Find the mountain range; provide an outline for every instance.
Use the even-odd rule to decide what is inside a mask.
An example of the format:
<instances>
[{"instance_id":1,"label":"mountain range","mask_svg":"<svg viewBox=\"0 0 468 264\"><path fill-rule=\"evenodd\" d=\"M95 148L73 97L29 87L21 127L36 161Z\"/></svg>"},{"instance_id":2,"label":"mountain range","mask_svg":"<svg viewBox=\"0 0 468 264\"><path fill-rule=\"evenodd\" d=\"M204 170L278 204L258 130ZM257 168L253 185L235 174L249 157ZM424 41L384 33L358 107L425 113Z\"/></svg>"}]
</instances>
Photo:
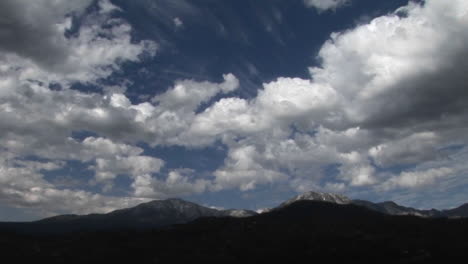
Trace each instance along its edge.
<instances>
[{"instance_id":1,"label":"mountain range","mask_svg":"<svg viewBox=\"0 0 468 264\"><path fill-rule=\"evenodd\" d=\"M32 222L14 223L0 223L0 230L17 230L21 232L31 233L55 233L85 231L130 229L141 230L159 228L179 224L187 223L196 219L204 217L248 217L258 213L248 210L239 210L235 209L227 210L221 210L210 208L177 198L163 200L156 200L149 202L140 204L134 207L116 210L106 214L70 215L59 215Z\"/></svg>"},{"instance_id":2,"label":"mountain range","mask_svg":"<svg viewBox=\"0 0 468 264\"><path fill-rule=\"evenodd\" d=\"M60 263L106 263L110 262L147 263L184 263L189 262L214 263L299 263L304 261L334 263L356 262L361 263L454 263L468 257L468 218L424 217L385 214L351 202L341 204L325 201L330 196L313 194L304 196L324 198L320 201L314 200L300 199L287 205L275 208L267 212L246 217L219 216L201 217L186 223L145 230L128 228L91 230L75 232L27 234L12 230L0 230L0 249L2 260L16 263L31 262ZM167 201L150 202L146 204L100 216L104 218L109 226L115 226L116 216L135 217L142 217L139 224L156 219L172 219L160 216L156 218L146 210L167 210L166 205L178 212L193 212L180 214L179 222L186 216L192 218L215 211L200 209L198 205L180 200L171 199ZM76 219L87 219L91 216L62 216L31 223L36 228L48 227L71 226L77 224Z\"/></svg>"},{"instance_id":3,"label":"mountain range","mask_svg":"<svg viewBox=\"0 0 468 264\"><path fill-rule=\"evenodd\" d=\"M297 201L302 200L322 201L340 204L352 204L365 207L374 211L390 215L409 215L423 217L436 217L459 218L468 217L468 202L454 209L438 210L437 209L423 210L402 206L392 201L388 201L376 203L363 200L353 200L345 196L337 194L316 192L311 191L299 195L282 203L279 208L289 205Z\"/></svg>"},{"instance_id":4,"label":"mountain range","mask_svg":"<svg viewBox=\"0 0 468 264\"><path fill-rule=\"evenodd\" d=\"M157 228L164 228L179 224L185 224L200 218L213 217L217 218L228 217L249 217L259 214L255 211L239 209L221 210L210 208L191 202L176 198L164 200L157 200L141 204L134 207L112 211L106 214L73 215L60 215L32 222L14 223L0 223L0 230L13 230L26 233L57 233L87 231L132 229L130 230L145 230ZM313 201L344 205L353 205L366 208L376 212L388 215L407 215L428 218L461 218L468 217L468 204L449 210L421 210L402 206L390 201L375 203L363 200L353 200L343 195L310 191L296 196L271 209L266 209L261 213L278 211L300 201Z\"/></svg>"}]
</instances>

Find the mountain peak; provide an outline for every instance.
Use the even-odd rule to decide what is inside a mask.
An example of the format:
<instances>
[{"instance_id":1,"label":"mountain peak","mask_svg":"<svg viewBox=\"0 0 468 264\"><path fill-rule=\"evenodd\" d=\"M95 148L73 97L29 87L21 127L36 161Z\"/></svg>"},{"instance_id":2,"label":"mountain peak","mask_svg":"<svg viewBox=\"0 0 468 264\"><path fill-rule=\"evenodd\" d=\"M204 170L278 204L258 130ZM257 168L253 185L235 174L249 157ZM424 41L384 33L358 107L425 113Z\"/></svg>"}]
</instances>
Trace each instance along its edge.
<instances>
[{"instance_id":1,"label":"mountain peak","mask_svg":"<svg viewBox=\"0 0 468 264\"><path fill-rule=\"evenodd\" d=\"M348 197L338 194L310 191L296 196L282 203L279 207L284 207L289 205L297 201L307 200L314 201L320 201L333 203L340 204L347 204L351 203L351 201Z\"/></svg>"},{"instance_id":2,"label":"mountain peak","mask_svg":"<svg viewBox=\"0 0 468 264\"><path fill-rule=\"evenodd\" d=\"M169 198L171 199L159 200L155 200L145 203L136 206L136 207L119 210L121 212L131 213L133 216L140 215L150 216L149 219L158 218L158 219L165 218L178 218L183 219L188 221L204 216L215 216L219 214L219 211L214 209L205 207L192 202L187 201L179 198Z\"/></svg>"},{"instance_id":3,"label":"mountain peak","mask_svg":"<svg viewBox=\"0 0 468 264\"><path fill-rule=\"evenodd\" d=\"M180 198L167 198L169 199L165 199L153 200L142 204L152 204L169 203L192 203L187 201L186 201Z\"/></svg>"},{"instance_id":4,"label":"mountain peak","mask_svg":"<svg viewBox=\"0 0 468 264\"><path fill-rule=\"evenodd\" d=\"M164 204L180 205L181 204L192 204L194 203L178 198L167 198L169 199L155 200L151 201L145 204L151 205Z\"/></svg>"}]
</instances>

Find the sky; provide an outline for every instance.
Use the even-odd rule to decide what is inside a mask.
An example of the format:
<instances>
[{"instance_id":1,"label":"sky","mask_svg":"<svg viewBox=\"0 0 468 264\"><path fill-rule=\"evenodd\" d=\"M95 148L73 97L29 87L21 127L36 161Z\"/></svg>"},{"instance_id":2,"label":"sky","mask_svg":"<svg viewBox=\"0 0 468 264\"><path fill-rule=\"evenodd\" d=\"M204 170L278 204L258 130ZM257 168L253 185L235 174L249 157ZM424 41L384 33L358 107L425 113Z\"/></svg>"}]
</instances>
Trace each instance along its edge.
<instances>
[{"instance_id":1,"label":"sky","mask_svg":"<svg viewBox=\"0 0 468 264\"><path fill-rule=\"evenodd\" d=\"M275 206L294 195L308 191L330 192L375 202L391 200L408 207L446 209L468 202L468 27L468 4L467 0L385 1L363 0L132 0L2 0L0 4L0 221L27 221L58 214L103 213L152 200L176 197L219 208L243 208L256 210Z\"/></svg>"}]
</instances>

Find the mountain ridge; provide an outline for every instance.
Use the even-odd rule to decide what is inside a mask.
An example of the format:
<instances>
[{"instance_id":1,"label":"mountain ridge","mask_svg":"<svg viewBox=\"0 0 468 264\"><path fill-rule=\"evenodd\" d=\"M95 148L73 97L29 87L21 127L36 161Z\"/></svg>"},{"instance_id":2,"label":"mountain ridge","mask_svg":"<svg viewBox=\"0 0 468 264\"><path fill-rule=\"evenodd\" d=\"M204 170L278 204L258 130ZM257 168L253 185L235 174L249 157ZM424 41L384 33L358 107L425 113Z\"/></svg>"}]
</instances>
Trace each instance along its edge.
<instances>
[{"instance_id":1,"label":"mountain ridge","mask_svg":"<svg viewBox=\"0 0 468 264\"><path fill-rule=\"evenodd\" d=\"M407 207L400 205L393 201L385 201L376 203L364 200L355 199L351 199L343 195L338 194L328 193L310 191L299 195L298 195L284 202L274 209L283 207L291 204L294 202L302 200L308 200L328 202L339 204L352 204L365 207L369 209L390 215L407 215L432 218L433 217L440 218L438 217L457 218L468 217L468 203L463 204L456 208L440 210L434 209L424 210Z\"/></svg>"},{"instance_id":2,"label":"mountain ridge","mask_svg":"<svg viewBox=\"0 0 468 264\"><path fill-rule=\"evenodd\" d=\"M26 232L73 232L95 230L141 229L165 228L174 225L185 224L201 218L212 217L218 218L227 217L241 218L254 216L259 213L250 210L238 209L220 210L204 206L178 198L172 198L164 200L153 200L133 207L115 210L105 214L97 214L79 215L71 214L55 216L28 223L0 223L0 230L22 230ZM387 201L378 203L362 200L353 200L343 195L337 194L310 191L296 196L283 202L276 207L265 211L260 214L281 210L302 201L311 201L341 205L350 205L363 207L372 211L387 215L407 215L428 218L463 218L468 217L468 203L456 208L445 210L421 210L399 205L392 201Z\"/></svg>"},{"instance_id":3,"label":"mountain ridge","mask_svg":"<svg viewBox=\"0 0 468 264\"><path fill-rule=\"evenodd\" d=\"M284 207L267 213L244 218L222 217L208 217L200 218L185 224L141 232L132 230L117 230L110 232L87 232L32 236L15 233L0 232L0 240L3 256L21 262L43 260L49 263L100 263L109 261L170 263L187 262L218 263L301 262L308 258L329 263L342 263L351 260L362 263L450 263L464 259L468 253L467 230L468 219L443 219L388 215L354 204L339 204L320 201L300 200Z\"/></svg>"}]
</instances>

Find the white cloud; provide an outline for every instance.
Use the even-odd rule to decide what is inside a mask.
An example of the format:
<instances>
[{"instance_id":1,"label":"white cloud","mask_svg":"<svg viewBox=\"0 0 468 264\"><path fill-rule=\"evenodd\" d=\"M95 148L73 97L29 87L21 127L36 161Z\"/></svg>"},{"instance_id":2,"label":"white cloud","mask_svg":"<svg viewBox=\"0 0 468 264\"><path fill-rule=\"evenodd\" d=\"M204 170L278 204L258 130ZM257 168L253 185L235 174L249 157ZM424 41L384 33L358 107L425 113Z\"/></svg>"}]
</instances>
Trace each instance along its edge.
<instances>
[{"instance_id":1,"label":"white cloud","mask_svg":"<svg viewBox=\"0 0 468 264\"><path fill-rule=\"evenodd\" d=\"M196 112L201 105L207 102L220 93L225 94L233 91L239 87L239 80L232 74L223 75L224 81L220 83L198 82L187 80L176 82L176 84L165 92L153 98L154 106L149 105L148 103L137 106L130 107L130 109L138 111L136 118L144 120L144 124L138 124L141 135L145 141L153 145L171 145L194 146L205 146L211 144L216 139L202 133L198 134L193 133L190 129L196 117ZM133 136L139 136L137 131Z\"/></svg>"},{"instance_id":2,"label":"white cloud","mask_svg":"<svg viewBox=\"0 0 468 264\"><path fill-rule=\"evenodd\" d=\"M99 12L102 14L106 14L118 11L122 11L122 9L117 6L113 4L112 4L110 0L102 0L98 2L98 3L100 10Z\"/></svg>"},{"instance_id":3,"label":"white cloud","mask_svg":"<svg viewBox=\"0 0 468 264\"><path fill-rule=\"evenodd\" d=\"M89 0L66 1L62 0L53 1L45 0L38 0L33 2L26 0L5 0L0 3L0 15L2 18L2 35L0 38L0 50L6 52L13 53L28 58L45 67L53 67L56 63L61 64L65 60L70 48L66 45L66 40L63 35L64 23L68 23L64 16L74 13L81 13L93 1Z\"/></svg>"},{"instance_id":4,"label":"white cloud","mask_svg":"<svg viewBox=\"0 0 468 264\"><path fill-rule=\"evenodd\" d=\"M134 156L124 157L116 156L111 159L102 159L100 158L96 159L96 165L92 167L96 172L96 181L105 181L114 179L118 175L129 175L133 177L141 175L149 174L154 173L158 173L164 165L163 161L157 158L146 156Z\"/></svg>"},{"instance_id":5,"label":"white cloud","mask_svg":"<svg viewBox=\"0 0 468 264\"><path fill-rule=\"evenodd\" d=\"M18 86L0 99L0 106L7 111L0 113L2 130L0 140L5 149L15 157L34 156L44 159L54 160L92 162L89 168L95 171L95 177L92 183L103 184L103 191L110 190L117 175L129 176L135 178L158 173L165 162L155 157L143 156L143 149L124 142L145 141L149 143L160 144L172 141L176 144L207 144L194 137L192 143L185 142L181 136L195 116L196 109L204 102L219 93L229 93L238 87L238 81L231 73L224 76L225 81L219 84L204 82L182 81L155 99L155 104L145 102L134 106L124 94L118 93L102 94L92 93L84 93L74 90L66 89L55 91L37 84ZM184 194L193 182L181 180L178 184L169 183L168 187L152 197L162 196L164 192L176 194ZM85 130L101 135L103 137L88 137L81 141L71 137L72 132ZM202 181L193 181L195 189L205 188ZM206 137L207 142L214 140ZM180 123L173 121L179 119Z\"/></svg>"},{"instance_id":6,"label":"white cloud","mask_svg":"<svg viewBox=\"0 0 468 264\"><path fill-rule=\"evenodd\" d=\"M173 20L174 25L176 28L180 28L184 26L184 24L182 20L178 17L175 17Z\"/></svg>"},{"instance_id":7,"label":"white cloud","mask_svg":"<svg viewBox=\"0 0 468 264\"><path fill-rule=\"evenodd\" d=\"M436 148L440 145L440 136L433 132L422 132L420 133L416 133L402 139L397 139L390 142L381 144L370 149L369 154L379 166L386 167L397 164L417 164L421 162L436 159L439 155Z\"/></svg>"},{"instance_id":8,"label":"white cloud","mask_svg":"<svg viewBox=\"0 0 468 264\"><path fill-rule=\"evenodd\" d=\"M55 160L76 160L86 162L99 158L110 159L117 156L137 156L143 152L141 148L121 143L117 143L105 138L86 137L82 142L69 137L50 142L41 142L41 137L37 138L29 136L23 137L14 137L16 138L7 137L1 140L5 149L10 153L17 157L26 156L35 156L46 159Z\"/></svg>"},{"instance_id":9,"label":"white cloud","mask_svg":"<svg viewBox=\"0 0 468 264\"><path fill-rule=\"evenodd\" d=\"M116 157L124 159L127 171L131 173L157 171L163 162L157 158L140 156L143 149L102 137L89 137L81 141L71 137L71 132L86 130L99 132L100 129L110 132L109 125L114 129L119 125L105 122L105 117L114 118L123 112L118 110L126 102L123 97L110 99L99 94L87 94L68 89L72 82L94 82L99 79L108 77L124 61L138 61L143 54L153 55L156 45L150 41L132 42L130 35L131 27L125 21L111 18L109 13L118 9L108 1L99 1L99 14L84 14L82 24L77 33L67 36L63 33L71 27L73 16L68 15L81 13L92 1L39 1L32 3L21 1L2 1L5 26L1 30L6 30L0 40L0 117L0 136L2 161L0 165L1 175L0 198L3 204L16 207L40 207L46 214L64 212L101 212L134 204L143 199L109 197L81 190L67 189L60 189L44 178L43 173L61 168L69 160L88 162L98 160L107 160L112 163ZM62 90L49 90L49 84L58 84ZM40 161L23 160L24 157L37 157Z\"/></svg>"},{"instance_id":10,"label":"white cloud","mask_svg":"<svg viewBox=\"0 0 468 264\"><path fill-rule=\"evenodd\" d=\"M29 169L31 171L51 171L59 169L64 167L65 166L65 162L61 161L53 161L43 162L24 160L13 160L12 163L13 163L15 167L20 167Z\"/></svg>"},{"instance_id":11,"label":"white cloud","mask_svg":"<svg viewBox=\"0 0 468 264\"><path fill-rule=\"evenodd\" d=\"M382 197L381 199L394 200L406 205L418 208L436 208L443 209L457 207L466 202L468 195L464 190L468 184L468 179L466 176L468 172L468 165L466 162L468 155L468 149L466 146L461 149L457 150L448 151L445 158L425 162L418 164L415 168L396 174L385 175L386 180L377 185L377 190Z\"/></svg>"},{"instance_id":12,"label":"white cloud","mask_svg":"<svg viewBox=\"0 0 468 264\"><path fill-rule=\"evenodd\" d=\"M456 144L466 145L468 97L466 90L468 63L463 59L468 53L468 3L462 0L446 1L429 0L423 5L411 3L397 12L404 15L388 14L346 31L332 34L331 39L323 45L318 55L321 65L310 68L311 79L281 78L265 84L254 99L222 98L205 109L199 109L218 95L225 96L239 87L239 80L232 74L223 75L224 81L217 83L182 80L150 101L134 105L122 91L107 91L103 93L85 93L68 88L72 82L92 82L107 77L119 67L121 61L139 61L144 53L154 55L156 43L145 41L134 43L131 38L131 26L119 19L113 19L109 13L118 10L106 2L100 2L102 15L88 15L81 29L69 38L62 34L71 25L64 15L72 11L64 11L52 22L59 27L47 35L66 46L63 54L49 61L28 50L29 46L13 48L2 42L0 47L7 52L0 54L0 139L3 153L14 156L9 160L30 155L52 160L79 160L85 162L95 162L96 180L106 182L123 173L133 177L134 195L141 197L163 197L234 188L252 191L256 186L289 180L292 188L302 190L307 186L338 190L365 186L378 188L382 182L387 182L394 188L428 186L450 174L437 150ZM159 158L143 156L143 150L131 144L142 141L151 145L198 147L207 146L219 140L229 148L224 164L214 172L214 180L197 179L193 172L170 171L166 178L156 174L164 164ZM0 188L5 200L41 201L47 188L79 197L80 192L58 190L43 179L39 171L48 166L28 164L19 169L4 165L9 174L26 175L15 180L24 181L19 189L12 188L13 178L3 181L11 187ZM397 176L378 172L372 162L381 167L418 163L422 165L440 161L437 167L404 171ZM307 1L319 9L336 8L345 1ZM98 135L81 141L71 137L72 131L88 131ZM336 175L327 175L323 170L330 165L338 165ZM49 89L50 83L59 83L63 88L58 91ZM49 31L51 20L40 24ZM41 42L51 50L58 47ZM81 6L63 10L82 10ZM98 201L107 200L99 195Z\"/></svg>"},{"instance_id":13,"label":"white cloud","mask_svg":"<svg viewBox=\"0 0 468 264\"><path fill-rule=\"evenodd\" d=\"M197 135L202 135L219 136L229 132L234 132L238 133L247 132L255 132L260 131L266 127L266 120L262 120L262 115L256 115L255 110L250 106L248 101L238 98L223 98L200 114L195 117L194 121L191 125L190 132Z\"/></svg>"},{"instance_id":14,"label":"white cloud","mask_svg":"<svg viewBox=\"0 0 468 264\"><path fill-rule=\"evenodd\" d=\"M256 133L266 133L274 128L282 127L287 130L290 125L295 123L314 128L321 122L327 122L328 119L332 120L335 116L329 111L333 109L337 97L334 90L325 84L315 84L310 81L297 78L281 78L276 81L264 85L264 89L259 91L258 96L250 102L239 98L224 98L220 100L200 114L196 116L191 127L191 133L197 134L222 135L230 132L234 132L242 135Z\"/></svg>"},{"instance_id":15,"label":"white cloud","mask_svg":"<svg viewBox=\"0 0 468 264\"><path fill-rule=\"evenodd\" d=\"M321 67L310 68L314 81L327 83L336 89L343 97L343 110L350 121L376 126L406 124L410 126L413 119L421 120L425 118L436 121L440 114L458 111L443 104L435 104L442 99L457 102L453 94L465 95L461 91L465 77L461 73L464 62L453 60L467 51L465 44L468 40L468 34L466 34L467 20L459 10L466 10L466 5L462 0L441 4L437 1L427 1L424 7L416 4L409 4L406 8L407 16L388 15L376 18L369 23L345 32L333 34L331 39L320 49L319 56L323 62ZM450 92L440 89L444 84Z\"/></svg>"},{"instance_id":16,"label":"white cloud","mask_svg":"<svg viewBox=\"0 0 468 264\"><path fill-rule=\"evenodd\" d=\"M55 187L50 183L45 180L40 172L42 170L54 170L60 168L60 164L48 162L44 163L38 162L21 162L0 158L0 200L2 204L14 207L31 208L40 208L42 216L73 212L75 213L108 212L119 208L131 206L144 201L144 199L115 197L109 197L80 190L66 189L60 189Z\"/></svg>"},{"instance_id":17,"label":"white cloud","mask_svg":"<svg viewBox=\"0 0 468 264\"><path fill-rule=\"evenodd\" d=\"M147 102L135 105L122 93L101 94L95 93L85 93L69 89L55 91L34 83L15 87L0 99L0 105L4 110L0 115L0 141L3 147L2 152L10 153L15 157L35 156L42 159L66 161L74 160L93 164L89 168L95 171L95 179L90 183L102 185L104 191L110 190L117 175L135 178L158 173L165 162L157 158L142 155L143 149L131 144L137 141L145 141L152 144L159 144L204 145L214 140L209 137L203 137L205 142L194 136L190 141L184 140L183 135L194 117L196 109L204 102L219 93L229 93L238 87L238 81L231 73L224 76L225 81L219 84L204 82L182 81L155 99L155 104ZM157 196L161 196L165 192L177 195L178 191L185 194L192 183L199 191L202 182L181 180L180 184L170 184L163 190L159 190ZM71 136L73 131L84 131L96 132L100 137L89 137L79 141Z\"/></svg>"},{"instance_id":18,"label":"white cloud","mask_svg":"<svg viewBox=\"0 0 468 264\"><path fill-rule=\"evenodd\" d=\"M438 150L455 142L466 144L464 119L468 108L465 84L468 80L463 70L468 66L465 61L458 59L467 54L468 32L467 4L463 1L444 2L438 1L426 1L425 5L411 3L397 12L402 15L391 14L379 17L368 23L347 31L332 34L331 39L323 45L318 55L322 65L310 69L312 80L284 78L266 84L255 99L224 98L214 104L196 117L190 131L195 134L206 134L222 139L233 154L238 149L254 147L256 155L250 161L254 167L269 171L287 170L292 177L304 177L308 168L316 173L309 178L320 179L320 167L335 163L341 164L338 179L346 181L352 186L375 185L382 180L371 163L371 158L380 166L406 165L440 159ZM223 174L226 182L231 181L246 190L249 182L255 183L255 177L250 178L248 170L242 168L240 159L233 159L231 153L223 167L217 171L218 177ZM314 135L304 142L303 137L297 135L310 133ZM249 180L235 181L244 175ZM329 184L334 184L335 179L331 178ZM265 177L259 173L259 180ZM314 153L328 153L323 155Z\"/></svg>"},{"instance_id":19,"label":"white cloud","mask_svg":"<svg viewBox=\"0 0 468 264\"><path fill-rule=\"evenodd\" d=\"M257 184L262 184L271 183L287 179L287 176L272 168L264 168L258 159L263 159L254 146L241 146L236 148L231 148L228 154L226 161L225 166L214 172L215 177L215 189L238 188L243 191L254 189Z\"/></svg>"},{"instance_id":20,"label":"white cloud","mask_svg":"<svg viewBox=\"0 0 468 264\"><path fill-rule=\"evenodd\" d=\"M91 137L88 137L83 140L82 144L85 153L82 156L84 160L87 157L111 157L123 155L136 156L142 153L143 151L142 149L137 147L125 144L119 143L115 143L108 139Z\"/></svg>"},{"instance_id":21,"label":"white cloud","mask_svg":"<svg viewBox=\"0 0 468 264\"><path fill-rule=\"evenodd\" d=\"M204 192L210 188L212 188L210 180L200 179L195 179L194 171L190 169L180 169L176 170L171 170L164 181L148 174L141 175L137 176L132 184L135 196L140 197L161 199L173 197L178 197L184 195L190 195Z\"/></svg>"},{"instance_id":22,"label":"white cloud","mask_svg":"<svg viewBox=\"0 0 468 264\"><path fill-rule=\"evenodd\" d=\"M320 11L320 12L330 10L335 10L340 7L341 7L350 2L350 0L304 0L304 3L309 7L313 7Z\"/></svg>"},{"instance_id":23,"label":"white cloud","mask_svg":"<svg viewBox=\"0 0 468 264\"><path fill-rule=\"evenodd\" d=\"M180 81L175 84L175 86L164 93L153 98L153 101L159 105L162 109L180 112L186 112L190 113L196 110L198 106L202 103L209 101L211 98L219 93L228 93L233 91L239 87L239 81L233 74L227 74L223 76L224 82L217 84L206 82L196 82L189 80Z\"/></svg>"},{"instance_id":24,"label":"white cloud","mask_svg":"<svg viewBox=\"0 0 468 264\"><path fill-rule=\"evenodd\" d=\"M297 78L279 78L278 80L264 85L264 90L259 91L255 103L265 116L270 116L273 120L272 122L279 120L305 116L310 120L323 121L318 119L322 118L327 115L328 110L332 109L337 99L337 95L334 89L325 83L323 84Z\"/></svg>"},{"instance_id":25,"label":"white cloud","mask_svg":"<svg viewBox=\"0 0 468 264\"><path fill-rule=\"evenodd\" d=\"M66 1L41 1L32 5L26 1L17 1L13 4L8 1L5 5L18 11L11 12L7 17L12 16L11 21L6 28L17 33L3 35L2 40L7 52L0 59L3 74L11 76L15 76L18 82L25 83L32 80L39 80L46 85L54 82L62 84L75 81L90 82L109 76L113 70L118 69L120 61L137 61L142 53L154 54L157 45L150 41L142 41L138 43L132 43L130 35L131 26L124 21L110 17L111 5L107 0L100 0L100 15L90 14L86 15L78 32L68 37L64 33L72 26L72 17L64 17L71 12L81 12L91 1L77 1L71 4ZM22 41L17 40L22 38L27 38ZM20 14L28 14L26 17ZM20 45L14 43L25 43ZM13 27L18 24L18 28Z\"/></svg>"},{"instance_id":26,"label":"white cloud","mask_svg":"<svg viewBox=\"0 0 468 264\"><path fill-rule=\"evenodd\" d=\"M376 183L376 179L374 178L374 174L375 170L372 166L360 165L359 166L353 167L345 166L342 170L346 176L350 177L351 180L350 185L353 186L362 186L371 185L375 183Z\"/></svg>"},{"instance_id":27,"label":"white cloud","mask_svg":"<svg viewBox=\"0 0 468 264\"><path fill-rule=\"evenodd\" d=\"M389 189L398 187L411 188L419 187L427 185L433 184L440 178L446 177L455 172L454 169L450 168L443 167L441 168L437 168L429 169L425 171L415 171L403 172L398 176L389 179L389 180L382 184L383 189Z\"/></svg>"}]
</instances>

